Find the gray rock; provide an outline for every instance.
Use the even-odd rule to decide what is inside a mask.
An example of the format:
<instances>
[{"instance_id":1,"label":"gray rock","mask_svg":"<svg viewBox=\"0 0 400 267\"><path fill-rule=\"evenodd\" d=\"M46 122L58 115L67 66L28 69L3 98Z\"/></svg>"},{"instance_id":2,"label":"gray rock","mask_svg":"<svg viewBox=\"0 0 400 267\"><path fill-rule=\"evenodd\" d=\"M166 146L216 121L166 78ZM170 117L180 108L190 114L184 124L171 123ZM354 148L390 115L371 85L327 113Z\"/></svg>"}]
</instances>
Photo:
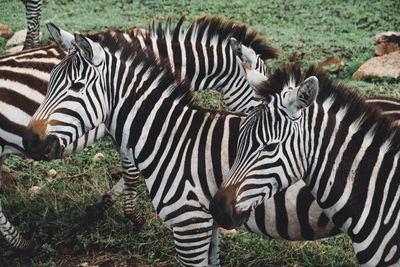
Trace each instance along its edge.
<instances>
[{"instance_id":1,"label":"gray rock","mask_svg":"<svg viewBox=\"0 0 400 267\"><path fill-rule=\"evenodd\" d=\"M381 78L389 76L396 78L396 79L400 77L400 50L381 56L375 57L368 60L362 65L359 68L356 72L352 75L353 79L360 79L370 77L377 77Z\"/></svg>"},{"instance_id":2,"label":"gray rock","mask_svg":"<svg viewBox=\"0 0 400 267\"><path fill-rule=\"evenodd\" d=\"M17 45L24 44L25 38L26 38L27 30L25 29L17 32L7 41L6 46ZM39 36L39 41L42 37L42 34L40 31Z\"/></svg>"},{"instance_id":3,"label":"gray rock","mask_svg":"<svg viewBox=\"0 0 400 267\"><path fill-rule=\"evenodd\" d=\"M11 54L19 52L23 50L23 45L18 45L6 50L5 53L6 54Z\"/></svg>"}]
</instances>

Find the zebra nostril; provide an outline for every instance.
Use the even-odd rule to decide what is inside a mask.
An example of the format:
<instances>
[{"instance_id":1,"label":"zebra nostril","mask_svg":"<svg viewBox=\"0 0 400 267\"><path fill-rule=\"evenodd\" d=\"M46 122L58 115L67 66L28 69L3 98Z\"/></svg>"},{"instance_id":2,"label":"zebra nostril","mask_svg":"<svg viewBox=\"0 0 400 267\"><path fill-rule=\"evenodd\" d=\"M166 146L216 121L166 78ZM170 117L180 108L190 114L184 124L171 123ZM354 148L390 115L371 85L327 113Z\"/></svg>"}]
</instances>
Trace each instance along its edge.
<instances>
[{"instance_id":1,"label":"zebra nostril","mask_svg":"<svg viewBox=\"0 0 400 267\"><path fill-rule=\"evenodd\" d=\"M61 157L61 153L62 151L59 139L55 136L54 135L50 135L46 138L45 143L45 147L43 157L44 160L50 160L54 159L59 158Z\"/></svg>"}]
</instances>

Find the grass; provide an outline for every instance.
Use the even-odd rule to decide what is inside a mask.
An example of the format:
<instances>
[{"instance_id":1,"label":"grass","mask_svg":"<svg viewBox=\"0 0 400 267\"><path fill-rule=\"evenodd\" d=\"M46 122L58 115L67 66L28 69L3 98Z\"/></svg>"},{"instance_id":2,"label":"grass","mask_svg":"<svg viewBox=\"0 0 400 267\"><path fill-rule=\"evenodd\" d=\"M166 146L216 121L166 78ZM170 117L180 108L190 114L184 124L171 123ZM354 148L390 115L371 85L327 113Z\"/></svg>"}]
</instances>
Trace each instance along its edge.
<instances>
[{"instance_id":1,"label":"grass","mask_svg":"<svg viewBox=\"0 0 400 267\"><path fill-rule=\"evenodd\" d=\"M94 148L87 149L64 160L58 160L48 163L25 161L13 156L8 157L5 164L10 167L12 175L17 179L15 188L7 189L2 199L5 213L23 235L39 242L42 246L34 256L19 255L8 249L4 240L0 240L1 254L0 266L75 266L86 262L92 265L109 266L140 265L178 265L171 232L160 220L150 204L144 183L139 187L140 197L139 204L151 226L150 230L135 231L132 223L124 217L122 201L118 202L97 221L86 221L85 216L85 207L98 201L101 194L111 188L113 182L109 179L112 168L118 163L119 157L112 148L110 140L105 139L99 141ZM222 236L220 245L221 261L225 266L242 264L279 266L283 264L289 266L308 265L327 266L334 259L334 266L352 266L356 264L350 242L346 236L342 235L319 241L295 242L271 240L240 230L237 236ZM99 152L104 153L105 158L99 161L92 162L93 156ZM41 190L36 195L29 190L34 186L40 186ZM54 177L48 174L52 168L58 171Z\"/></svg>"},{"instance_id":2,"label":"grass","mask_svg":"<svg viewBox=\"0 0 400 267\"><path fill-rule=\"evenodd\" d=\"M171 230L164 226L152 209L144 183L140 188L140 205L152 227L148 230L135 233L132 223L124 217L122 200L108 210L97 222L85 221L85 206L98 202L101 195L112 187L113 182L109 177L114 166L119 163L119 156L112 148L110 140L105 139L96 143L93 147L64 160L37 163L10 156L5 161L16 180L16 186L5 191L1 198L5 214L24 236L38 241L43 246L33 255L25 256L16 254L10 250L4 240L0 239L0 266L77 266L84 263L91 265L108 266L158 265L162 266L177 265ZM128 28L138 25L145 26L150 18L174 14L175 21L184 11L188 11L188 21L199 15L214 14L229 18L233 17L239 21L258 28L262 34L273 37L270 44L283 50L279 60L267 63L272 70L289 60L290 55L295 51L304 52L303 65L322 61L328 56L337 55L346 65L333 77L357 89L366 96L381 95L400 97L400 85L398 81L388 78L382 79L354 80L350 77L364 61L374 55L374 35L379 32L397 30L400 23L400 2L395 0L389 1L328 1L316 0L304 1L296 0L246 1L242 0L224 1L203 0L199 1L178 0L148 1L142 0L134 1L44 0L42 10L42 21L49 20L69 31L94 32L110 27ZM342 235L318 241L294 242L271 240L241 231L235 236L222 236L220 247L222 264L228 266L238 265L273 266L352 266L357 265L348 237ZM14 32L26 27L24 6L20 0L0 0L0 22L9 25ZM197 95L196 101L198 105L221 109L220 95L213 91ZM105 159L94 162L92 157L98 152L105 154ZM0 53L4 52L6 40L0 37ZM43 41L50 36L42 22ZM32 186L41 186L38 194L31 192ZM58 173L54 176L49 175L51 168Z\"/></svg>"}]
</instances>

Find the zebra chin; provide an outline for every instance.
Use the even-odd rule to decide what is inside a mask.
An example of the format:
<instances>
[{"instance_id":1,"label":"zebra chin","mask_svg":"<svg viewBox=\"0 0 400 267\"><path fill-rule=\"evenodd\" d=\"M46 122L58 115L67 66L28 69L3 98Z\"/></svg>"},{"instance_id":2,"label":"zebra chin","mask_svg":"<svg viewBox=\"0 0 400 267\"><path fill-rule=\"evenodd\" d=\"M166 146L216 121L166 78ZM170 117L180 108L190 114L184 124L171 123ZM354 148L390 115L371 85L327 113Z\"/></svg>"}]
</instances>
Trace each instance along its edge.
<instances>
[{"instance_id":1,"label":"zebra chin","mask_svg":"<svg viewBox=\"0 0 400 267\"><path fill-rule=\"evenodd\" d=\"M43 139L35 132L30 128L25 130L23 138L23 144L25 151L26 155L36 160L44 160L49 161L54 159L61 158L63 150L63 148L60 143L59 138L54 135L48 135Z\"/></svg>"},{"instance_id":2,"label":"zebra chin","mask_svg":"<svg viewBox=\"0 0 400 267\"><path fill-rule=\"evenodd\" d=\"M220 188L215 195L211 201L209 209L211 214L218 225L228 230L233 229L238 227L247 221L250 215L251 209L245 210L238 209L236 206L236 202L232 193L232 190L229 190L229 186L228 188Z\"/></svg>"}]
</instances>

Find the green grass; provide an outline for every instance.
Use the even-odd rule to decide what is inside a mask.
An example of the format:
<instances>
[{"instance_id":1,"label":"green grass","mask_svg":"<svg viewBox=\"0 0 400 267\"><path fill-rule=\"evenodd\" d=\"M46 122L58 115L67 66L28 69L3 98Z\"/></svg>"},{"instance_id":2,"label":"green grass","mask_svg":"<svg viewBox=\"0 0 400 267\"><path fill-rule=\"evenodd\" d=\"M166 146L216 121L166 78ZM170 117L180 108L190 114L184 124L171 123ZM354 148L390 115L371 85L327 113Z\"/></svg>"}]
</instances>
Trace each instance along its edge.
<instances>
[{"instance_id":1,"label":"green grass","mask_svg":"<svg viewBox=\"0 0 400 267\"><path fill-rule=\"evenodd\" d=\"M66 159L45 163L26 162L17 157L7 157L5 164L9 166L13 175L17 179L15 188L7 191L1 198L5 214L24 236L38 241L42 246L35 255L21 256L11 251L4 240L0 239L0 266L75 266L81 263L104 266L133 265L178 265L170 230L161 223L150 204L144 184L140 187L140 205L152 226L150 230L135 232L132 223L124 217L122 200L113 206L98 222L85 222L85 206L98 202L101 195L112 187L113 181L109 178L111 169L119 162L119 156L112 148L110 140L106 139L96 143L93 147ZM70 31L95 32L109 27L130 28L137 25L145 26L150 18L174 14L175 22L184 11L188 12L187 23L197 15L212 14L234 19L259 29L262 34L274 37L270 44L283 50L281 58L267 64L273 70L287 61L292 53L297 50L304 53L303 66L318 62L332 55L337 55L346 65L334 77L368 96L381 95L400 97L400 83L391 78L356 81L350 77L364 61L374 55L374 35L379 32L397 30L400 23L400 2L396 0L388 1L328 1L316 0L302 1L298 0L288 1L281 0L259 1L234 0L227 2L206 0L198 1L176 0L150 1L132 1L44 0L42 10L42 21L50 20L60 27ZM271 240L241 231L236 237L223 236L220 247L222 265L291 266L352 266L357 265L348 237L342 235L318 241L294 242ZM26 27L24 6L20 0L0 0L0 23L7 24L15 31ZM219 94L213 91L196 95L196 104L213 108L222 108ZM105 159L93 163L93 155L98 152L105 153ZM41 186L41 191L35 195L30 192L31 186ZM6 40L0 37L0 53L4 52ZM42 22L43 40L50 36ZM55 169L58 174L52 178L47 174L50 169Z\"/></svg>"}]
</instances>

